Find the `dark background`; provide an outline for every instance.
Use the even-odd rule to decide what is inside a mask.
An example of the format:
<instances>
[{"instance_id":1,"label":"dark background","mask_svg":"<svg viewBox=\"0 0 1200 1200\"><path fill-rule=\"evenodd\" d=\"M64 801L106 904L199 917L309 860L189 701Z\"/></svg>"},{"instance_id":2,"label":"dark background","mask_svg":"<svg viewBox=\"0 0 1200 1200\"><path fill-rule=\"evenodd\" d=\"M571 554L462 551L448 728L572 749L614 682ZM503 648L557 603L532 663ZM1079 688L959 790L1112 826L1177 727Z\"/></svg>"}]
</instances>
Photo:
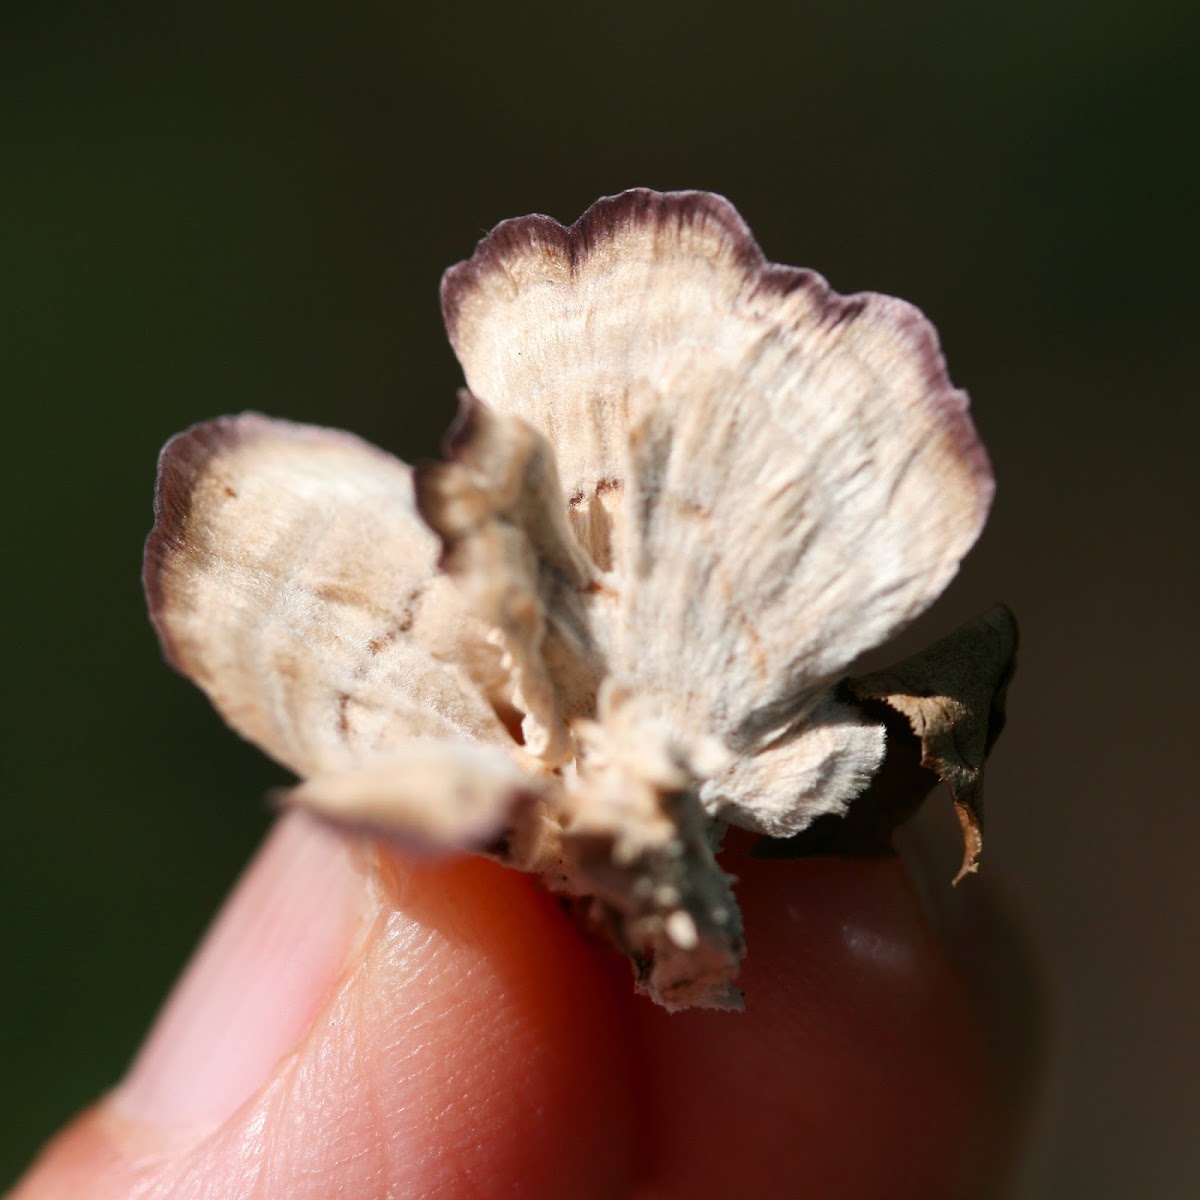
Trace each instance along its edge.
<instances>
[{"instance_id":1,"label":"dark background","mask_svg":"<svg viewBox=\"0 0 1200 1200\"><path fill-rule=\"evenodd\" d=\"M1189 1198L1200 1194L1200 982L1197 883L1195 507L1198 40L1185 3L1033 3L669 5L456 4L435 15L390 4L247 6L213 0L201 7L27 2L0 17L0 385L3 397L4 692L0 882L5 962L0 1017L0 1184L56 1125L119 1075L173 976L263 828L272 768L225 731L196 692L161 664L139 593L139 564L158 445L188 422L245 408L353 429L408 458L432 452L460 379L436 307L438 278L496 220L538 209L569 221L597 196L634 185L722 190L739 206L772 259L818 267L839 290L880 289L918 302L938 324L955 379L970 391L1001 485L992 525L951 591L920 627L932 636L999 597L1018 610L1025 640L1009 726L993 764L987 870L1010 886L1038 945L1051 990L1054 1039L1024 1196Z\"/></svg>"}]
</instances>

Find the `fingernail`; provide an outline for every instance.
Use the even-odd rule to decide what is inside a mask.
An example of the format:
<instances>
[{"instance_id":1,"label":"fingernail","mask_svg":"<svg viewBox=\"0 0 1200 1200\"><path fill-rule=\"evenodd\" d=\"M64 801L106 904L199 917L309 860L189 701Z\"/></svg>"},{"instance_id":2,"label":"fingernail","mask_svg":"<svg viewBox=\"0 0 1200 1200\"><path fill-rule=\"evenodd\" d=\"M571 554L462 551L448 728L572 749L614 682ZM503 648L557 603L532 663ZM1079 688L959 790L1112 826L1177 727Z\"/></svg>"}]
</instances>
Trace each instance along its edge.
<instances>
[{"instance_id":1,"label":"fingernail","mask_svg":"<svg viewBox=\"0 0 1200 1200\"><path fill-rule=\"evenodd\" d=\"M149 1125L176 1128L219 1125L268 1082L280 1062L303 1037L344 971L370 903L370 893L354 848L335 834L297 813L281 818L232 893L173 990L125 1078L109 1099L116 1114Z\"/></svg>"}]
</instances>

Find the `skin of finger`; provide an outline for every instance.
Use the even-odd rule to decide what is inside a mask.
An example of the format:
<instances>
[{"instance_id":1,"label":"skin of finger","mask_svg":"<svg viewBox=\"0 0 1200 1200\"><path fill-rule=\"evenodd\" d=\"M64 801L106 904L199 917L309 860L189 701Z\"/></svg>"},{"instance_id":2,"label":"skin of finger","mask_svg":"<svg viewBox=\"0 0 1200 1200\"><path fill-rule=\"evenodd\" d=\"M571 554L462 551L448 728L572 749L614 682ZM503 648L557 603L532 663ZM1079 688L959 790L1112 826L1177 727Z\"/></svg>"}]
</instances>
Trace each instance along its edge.
<instances>
[{"instance_id":1,"label":"skin of finger","mask_svg":"<svg viewBox=\"0 0 1200 1200\"><path fill-rule=\"evenodd\" d=\"M562 1180L572 1179L573 1196L627 1197L632 1151L640 1151L638 1196L727 1195L752 1187L759 1195L978 1197L989 1195L987 1090L980 1077L977 1031L959 980L930 938L907 884L895 863L739 862L737 847L725 861L745 876L740 886L752 951L745 970L747 1014L664 1014L628 997L628 974L595 957L549 901L518 878L478 862L428 872L393 863L382 871L382 905L356 965L302 1046L239 1117L199 1144L150 1145L100 1107L63 1136L18 1196L213 1195L301 1195L296 1178L316 1180L312 1194L326 1194L332 1180L348 1195L487 1195L516 1183L525 1195L561 1195ZM474 1035L499 1010L508 1013L493 1043ZM430 1051L440 1035L472 1048L466 1056ZM564 1025L587 1034L583 1047L564 1035ZM631 1094L631 1062L640 1064L637 1096ZM521 1105L522 1081L533 1079L531 1098ZM533 1013L520 1017L532 989Z\"/></svg>"},{"instance_id":2,"label":"skin of finger","mask_svg":"<svg viewBox=\"0 0 1200 1200\"><path fill-rule=\"evenodd\" d=\"M819 1196L839 1200L976 1200L996 1193L1003 1177L986 1057L975 1012L961 980L927 930L914 893L897 860L773 862L738 861L736 848L724 864L738 872L749 950L743 976L747 1011L735 1019L719 1013L690 1012L672 1016L646 1007L639 1010L643 1091L653 1137L644 1152L642 1197L665 1200L752 1195L763 1197Z\"/></svg>"},{"instance_id":3,"label":"skin of finger","mask_svg":"<svg viewBox=\"0 0 1200 1200\"><path fill-rule=\"evenodd\" d=\"M422 867L384 855L370 876L379 904L347 969L308 1033L258 1092L218 1129L206 1133L150 1131L116 1115L101 1101L49 1145L10 1200L215 1197L366 1198L407 1195L437 1198L509 1196L562 1197L565 1178L575 1198L628 1196L632 1183L635 1114L629 1000L554 901L523 877L477 859Z\"/></svg>"}]
</instances>

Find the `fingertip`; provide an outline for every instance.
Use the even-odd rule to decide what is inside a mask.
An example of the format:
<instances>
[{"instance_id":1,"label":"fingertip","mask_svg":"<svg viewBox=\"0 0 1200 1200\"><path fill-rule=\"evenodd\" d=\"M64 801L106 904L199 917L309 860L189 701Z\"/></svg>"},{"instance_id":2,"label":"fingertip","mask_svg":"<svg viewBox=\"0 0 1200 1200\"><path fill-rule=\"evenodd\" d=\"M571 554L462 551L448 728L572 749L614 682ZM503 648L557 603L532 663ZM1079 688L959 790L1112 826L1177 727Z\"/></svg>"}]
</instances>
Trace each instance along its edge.
<instances>
[{"instance_id":1,"label":"fingertip","mask_svg":"<svg viewBox=\"0 0 1200 1200\"><path fill-rule=\"evenodd\" d=\"M630 1000L557 902L525 876L480 859L465 859L438 867L413 869L402 860L381 875L396 904L368 970L402 983L382 1042L388 1047L388 1091L396 1105L422 1104L444 1114L425 1133L440 1159L437 1170L422 1176L420 1194L561 1196L567 1179L575 1196L611 1198L625 1193L634 1168L634 1079L628 1050L632 1017ZM422 969L397 969L394 959L415 951L420 954ZM421 1013L424 1030L415 1037L406 1013Z\"/></svg>"},{"instance_id":2,"label":"fingertip","mask_svg":"<svg viewBox=\"0 0 1200 1200\"><path fill-rule=\"evenodd\" d=\"M274 1061L264 1081L217 1125L173 1122L157 1120L118 1090L51 1142L13 1195L20 1198L220 1195L226 1199L275 1194L294 1200L412 1195L441 1198L506 1196L559 1197L568 1178L573 1196L609 1199L627 1192L633 1172L633 1096L628 1050L629 1004L555 902L519 875L478 859L415 866L394 854L366 852L370 867L360 878L365 916L349 957L317 1003L307 1029ZM167 1096L173 1080L202 1061L192 1024L187 1059L151 1052L162 1067L150 1091ZM235 1008L229 1019L259 1021L264 1015ZM275 952L263 968L278 971L287 957ZM201 972L210 971L211 948L197 956ZM239 953L238 970L251 970L249 956ZM219 1028L210 1005L204 1028ZM302 940L303 932L285 921L289 934ZM233 992L226 970L221 994Z\"/></svg>"},{"instance_id":3,"label":"fingertip","mask_svg":"<svg viewBox=\"0 0 1200 1200\"><path fill-rule=\"evenodd\" d=\"M651 1171L654 1196L701 1198L728 1194L817 1195L886 1200L989 1195L976 1174L984 1161L990 1101L978 1026L967 991L925 925L915 894L897 860L764 862L735 859L729 866L738 873L749 951L743 977L747 1009L742 1015L687 1013L672 1017L646 1010L641 1015L644 1051L652 1065L651 1103L658 1134Z\"/></svg>"}]
</instances>

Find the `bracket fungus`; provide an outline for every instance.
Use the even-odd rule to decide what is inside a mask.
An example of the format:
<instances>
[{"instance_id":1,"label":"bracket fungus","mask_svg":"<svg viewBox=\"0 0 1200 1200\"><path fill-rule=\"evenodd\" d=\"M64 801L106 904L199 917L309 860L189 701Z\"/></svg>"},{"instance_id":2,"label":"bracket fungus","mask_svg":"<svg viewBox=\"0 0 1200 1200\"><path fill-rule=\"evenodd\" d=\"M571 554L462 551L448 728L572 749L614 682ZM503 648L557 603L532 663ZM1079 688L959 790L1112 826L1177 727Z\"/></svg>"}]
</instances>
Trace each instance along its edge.
<instances>
[{"instance_id":1,"label":"bracket fungus","mask_svg":"<svg viewBox=\"0 0 1200 1200\"><path fill-rule=\"evenodd\" d=\"M924 772L949 779L968 834L967 870L978 856L979 771L999 727L1016 632L1004 608L894 671L846 681L849 664L908 624L942 592L984 525L994 480L962 394L950 384L933 328L913 306L881 295L837 296L815 272L768 264L734 207L715 194L634 190L597 202L569 229L540 215L503 222L442 279L442 312L468 385L442 461L411 467L348 434L244 413L192 427L163 448L144 575L151 613L168 660L203 689L230 726L302 778L286 800L337 824L421 849L477 851L537 877L630 956L639 989L667 1008L741 1006L736 981L745 945L732 883L716 860L723 831L733 824L802 851L806 831L853 818L859 799L876 794L890 739L919 738ZM888 801L871 821L886 830L904 804Z\"/></svg>"}]
</instances>

